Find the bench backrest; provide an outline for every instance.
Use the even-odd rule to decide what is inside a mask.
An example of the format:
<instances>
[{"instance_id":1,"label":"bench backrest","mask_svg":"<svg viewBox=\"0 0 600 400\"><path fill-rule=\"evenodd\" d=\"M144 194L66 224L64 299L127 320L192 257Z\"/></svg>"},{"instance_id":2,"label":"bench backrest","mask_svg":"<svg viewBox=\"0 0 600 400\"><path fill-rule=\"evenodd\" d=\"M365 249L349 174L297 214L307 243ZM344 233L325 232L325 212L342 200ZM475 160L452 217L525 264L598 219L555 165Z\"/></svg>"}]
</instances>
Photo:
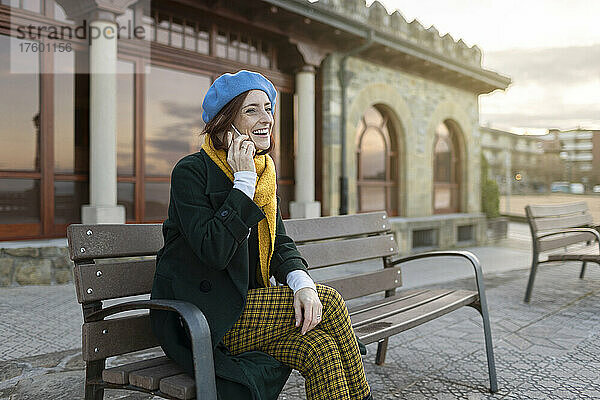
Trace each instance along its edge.
<instances>
[{"instance_id":1,"label":"bench backrest","mask_svg":"<svg viewBox=\"0 0 600 400\"><path fill-rule=\"evenodd\" d=\"M591 226L593 225L593 219L586 202L577 202L573 203L552 205L527 205L525 208L527 218L534 241L536 241L538 236L546 233L563 229ZM538 246L540 251L546 251L555 249L589 240L589 235L581 234L572 234L562 237L557 237L539 240Z\"/></svg>"},{"instance_id":2,"label":"bench backrest","mask_svg":"<svg viewBox=\"0 0 600 400\"><path fill-rule=\"evenodd\" d=\"M95 322L84 320L89 313L101 309L103 300L146 294L151 292L155 268L155 255L163 245L162 224L91 225L73 224L67 228L70 257L75 263L74 275L77 297L84 310L83 341L83 358L87 361L101 360L107 357L158 346L158 341L151 333L149 315L135 315ZM299 250L312 269L378 258L384 260L397 253L398 249L385 212L377 212L353 215L283 221L287 232L296 242ZM401 286L400 266L369 273L327 281L328 285L335 287L346 299L350 299L378 292L392 290Z\"/></svg>"}]
</instances>

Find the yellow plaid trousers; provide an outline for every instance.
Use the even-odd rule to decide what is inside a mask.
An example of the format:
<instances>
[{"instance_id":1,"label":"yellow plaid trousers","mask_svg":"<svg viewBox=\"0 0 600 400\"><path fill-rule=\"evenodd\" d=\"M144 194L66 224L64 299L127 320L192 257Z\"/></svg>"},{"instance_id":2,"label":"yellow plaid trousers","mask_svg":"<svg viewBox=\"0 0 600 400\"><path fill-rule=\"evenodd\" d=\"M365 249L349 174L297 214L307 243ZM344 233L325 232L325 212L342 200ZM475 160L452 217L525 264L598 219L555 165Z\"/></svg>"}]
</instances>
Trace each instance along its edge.
<instances>
[{"instance_id":1,"label":"yellow plaid trousers","mask_svg":"<svg viewBox=\"0 0 600 400\"><path fill-rule=\"evenodd\" d=\"M359 350L344 300L336 290L327 286L317 284L317 291L323 306L322 321L314 328L303 336L295 325L295 315L293 305L293 291L287 286L281 286L253 289L249 290L243 312L239 319L223 338L223 342L233 355L254 350L265 352L286 365L299 371L305 379L307 400L363 400L369 395L370 389L367 383Z\"/></svg>"}]
</instances>

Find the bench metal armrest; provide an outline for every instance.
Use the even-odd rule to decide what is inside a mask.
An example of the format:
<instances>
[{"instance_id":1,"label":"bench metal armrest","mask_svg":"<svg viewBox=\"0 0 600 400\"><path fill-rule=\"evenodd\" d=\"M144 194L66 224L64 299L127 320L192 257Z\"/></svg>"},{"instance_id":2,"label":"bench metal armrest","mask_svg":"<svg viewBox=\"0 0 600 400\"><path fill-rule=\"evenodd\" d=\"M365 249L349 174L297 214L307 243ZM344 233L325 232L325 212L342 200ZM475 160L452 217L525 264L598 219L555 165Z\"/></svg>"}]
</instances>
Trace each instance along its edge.
<instances>
[{"instance_id":1,"label":"bench metal armrest","mask_svg":"<svg viewBox=\"0 0 600 400\"><path fill-rule=\"evenodd\" d=\"M431 252L421 253L408 256L393 260L386 265L393 266L415 260L436 257L458 257L467 259L474 269L477 288L479 295L480 308L487 310L487 302L485 294L485 286L483 280L483 275L481 265L476 255L468 251L435 251Z\"/></svg>"},{"instance_id":2,"label":"bench metal armrest","mask_svg":"<svg viewBox=\"0 0 600 400\"><path fill-rule=\"evenodd\" d=\"M90 314L86 319L86 322L98 321L102 320L108 316L126 311L143 309L169 311L178 313L186 324L189 330L192 346L197 400L215 400L217 399L211 336L209 325L202 311L192 303L175 300L151 299L153 300L144 300L127 302L108 307Z\"/></svg>"},{"instance_id":3,"label":"bench metal armrest","mask_svg":"<svg viewBox=\"0 0 600 400\"><path fill-rule=\"evenodd\" d=\"M588 228L582 227L580 228L571 228L552 232L537 236L536 239L537 240L555 235L567 233L588 233L594 236L596 240L600 243L600 232L593 228Z\"/></svg>"},{"instance_id":4,"label":"bench metal armrest","mask_svg":"<svg viewBox=\"0 0 600 400\"><path fill-rule=\"evenodd\" d=\"M433 252L422 253L400 258L387 263L388 266L391 266L415 260L437 257L459 257L467 260L474 268L475 276L479 298L479 302L468 305L478 310L482 317L487 358L491 392L497 392L498 388L493 351L491 328L482 270L481 265L476 255L468 251L437 251Z\"/></svg>"}]
</instances>

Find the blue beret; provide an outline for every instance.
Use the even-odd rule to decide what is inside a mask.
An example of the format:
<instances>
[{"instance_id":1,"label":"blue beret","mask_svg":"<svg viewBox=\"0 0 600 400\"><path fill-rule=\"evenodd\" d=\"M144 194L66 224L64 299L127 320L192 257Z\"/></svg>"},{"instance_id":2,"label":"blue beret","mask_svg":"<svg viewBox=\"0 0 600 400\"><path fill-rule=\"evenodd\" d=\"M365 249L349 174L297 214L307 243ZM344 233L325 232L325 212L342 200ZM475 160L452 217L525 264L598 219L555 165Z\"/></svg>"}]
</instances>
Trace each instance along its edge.
<instances>
[{"instance_id":1,"label":"blue beret","mask_svg":"<svg viewBox=\"0 0 600 400\"><path fill-rule=\"evenodd\" d=\"M276 92L274 85L266 78L262 75L258 73L245 70L241 70L234 74L226 73L218 77L212 84L205 95L202 106L203 109L202 118L206 124L230 101L238 95L244 92L255 89L264 91L267 95L271 103L271 113L273 114L275 106Z\"/></svg>"}]
</instances>

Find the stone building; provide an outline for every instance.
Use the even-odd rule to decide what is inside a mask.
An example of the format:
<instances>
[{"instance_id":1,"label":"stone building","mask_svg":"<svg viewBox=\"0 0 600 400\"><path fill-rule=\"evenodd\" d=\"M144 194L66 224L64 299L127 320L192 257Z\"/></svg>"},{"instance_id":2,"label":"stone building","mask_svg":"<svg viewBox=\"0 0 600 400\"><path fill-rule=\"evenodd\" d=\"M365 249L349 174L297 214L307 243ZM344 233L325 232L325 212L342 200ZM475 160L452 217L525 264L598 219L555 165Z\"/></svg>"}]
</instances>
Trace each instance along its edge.
<instances>
[{"instance_id":1,"label":"stone building","mask_svg":"<svg viewBox=\"0 0 600 400\"><path fill-rule=\"evenodd\" d=\"M244 68L259 71L273 81L279 93L276 109L276 148L273 154L278 169L278 189L285 218L385 210L389 213L405 252L415 247L447 247L485 240L485 223L480 212L480 141L478 95L507 88L511 79L481 68L481 51L415 21L408 23L398 11L390 15L377 0L368 8L363 0L323 0L312 3L305 0L169 0L148 2L141 0L0 0L0 90L0 144L0 240L64 238L66 225L79 222L158 223L166 217L171 168L180 157L198 150L202 97L215 76ZM50 26L76 29L84 24L109 32L125 29L118 41L109 35L53 37L48 29L33 38L26 27ZM32 41L53 51L21 51ZM141 36L130 36L140 28Z\"/></svg>"}]
</instances>

